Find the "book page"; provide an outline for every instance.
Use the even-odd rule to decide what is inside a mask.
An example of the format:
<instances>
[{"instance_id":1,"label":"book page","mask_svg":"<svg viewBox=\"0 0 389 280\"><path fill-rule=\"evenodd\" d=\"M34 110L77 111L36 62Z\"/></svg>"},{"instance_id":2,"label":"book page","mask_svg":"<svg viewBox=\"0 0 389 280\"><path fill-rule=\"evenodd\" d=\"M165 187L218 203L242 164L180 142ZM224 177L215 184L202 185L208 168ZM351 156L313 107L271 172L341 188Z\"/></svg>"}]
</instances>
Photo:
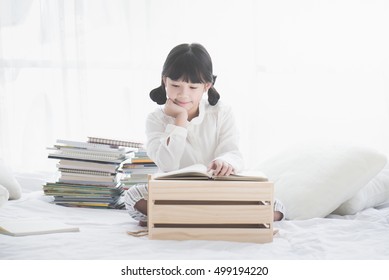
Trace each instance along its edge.
<instances>
[{"instance_id":1,"label":"book page","mask_svg":"<svg viewBox=\"0 0 389 280\"><path fill-rule=\"evenodd\" d=\"M201 164L196 164L181 169L169 172L164 173L160 173L154 174L153 179L189 179L187 178L194 179L207 179L211 177L211 173L210 175L207 171L207 167Z\"/></svg>"},{"instance_id":2,"label":"book page","mask_svg":"<svg viewBox=\"0 0 389 280\"><path fill-rule=\"evenodd\" d=\"M243 172L236 174L232 174L228 176L213 176L213 179L216 180L243 181L257 181L264 182L268 181L268 180L267 176L263 173L258 171L253 172L249 172L245 171L247 172Z\"/></svg>"},{"instance_id":3,"label":"book page","mask_svg":"<svg viewBox=\"0 0 389 280\"><path fill-rule=\"evenodd\" d=\"M154 174L153 179L161 180L165 180L169 179L174 180L204 180L211 179L215 180L236 181L258 181L263 182L268 180L267 176L263 173L258 171L248 171L242 172L238 174L232 174L228 176L216 176L212 175L212 170L208 172L206 166L201 164L195 164L178 170L164 173L160 173Z\"/></svg>"}]
</instances>

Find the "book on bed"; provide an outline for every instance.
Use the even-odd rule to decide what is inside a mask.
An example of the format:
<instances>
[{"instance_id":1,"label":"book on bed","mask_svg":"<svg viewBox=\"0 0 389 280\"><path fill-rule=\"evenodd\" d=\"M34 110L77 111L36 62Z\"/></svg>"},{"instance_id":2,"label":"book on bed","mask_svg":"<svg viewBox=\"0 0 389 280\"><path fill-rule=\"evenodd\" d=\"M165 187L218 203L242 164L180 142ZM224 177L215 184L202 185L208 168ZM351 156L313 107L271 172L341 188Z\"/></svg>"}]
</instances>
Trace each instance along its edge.
<instances>
[{"instance_id":1,"label":"book on bed","mask_svg":"<svg viewBox=\"0 0 389 280\"><path fill-rule=\"evenodd\" d=\"M157 173L152 176L152 179L159 180L204 180L239 181L258 181L263 182L268 181L267 176L261 172L257 171L248 171L237 174L232 174L228 176L216 176L212 174L213 170L208 171L206 166L201 164L196 164L178 170L164 173Z\"/></svg>"},{"instance_id":2,"label":"book on bed","mask_svg":"<svg viewBox=\"0 0 389 280\"><path fill-rule=\"evenodd\" d=\"M73 226L56 221L45 220L31 219L15 219L17 220L4 221L0 221L0 233L13 236L21 236L34 235L54 233L73 232L78 232L80 228Z\"/></svg>"}]
</instances>

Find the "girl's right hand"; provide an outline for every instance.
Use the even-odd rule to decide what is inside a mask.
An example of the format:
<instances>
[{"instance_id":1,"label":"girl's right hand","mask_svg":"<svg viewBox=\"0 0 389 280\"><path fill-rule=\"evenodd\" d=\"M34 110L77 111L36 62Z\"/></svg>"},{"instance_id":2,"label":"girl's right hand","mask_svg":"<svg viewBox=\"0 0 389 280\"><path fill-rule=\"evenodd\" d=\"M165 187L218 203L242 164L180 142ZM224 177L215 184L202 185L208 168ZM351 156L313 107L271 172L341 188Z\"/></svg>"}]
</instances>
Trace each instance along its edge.
<instances>
[{"instance_id":1,"label":"girl's right hand","mask_svg":"<svg viewBox=\"0 0 389 280\"><path fill-rule=\"evenodd\" d=\"M174 103L171 99L167 99L167 100L164 106L164 113L167 115L172 117L176 119L176 125L183 126L186 124L188 117L188 113L186 109Z\"/></svg>"},{"instance_id":2,"label":"girl's right hand","mask_svg":"<svg viewBox=\"0 0 389 280\"><path fill-rule=\"evenodd\" d=\"M232 174L234 174L234 169L229 163L219 159L212 161L208 166L208 171L212 171L212 174L216 176L228 176Z\"/></svg>"}]
</instances>

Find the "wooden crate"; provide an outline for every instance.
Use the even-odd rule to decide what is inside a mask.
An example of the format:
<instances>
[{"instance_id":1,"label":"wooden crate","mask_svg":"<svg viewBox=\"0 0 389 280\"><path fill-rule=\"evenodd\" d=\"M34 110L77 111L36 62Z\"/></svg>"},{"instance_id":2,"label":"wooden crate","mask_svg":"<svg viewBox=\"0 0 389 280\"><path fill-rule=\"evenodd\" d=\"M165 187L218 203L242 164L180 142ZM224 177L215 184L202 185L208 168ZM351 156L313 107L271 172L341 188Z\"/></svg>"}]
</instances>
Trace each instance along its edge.
<instances>
[{"instance_id":1,"label":"wooden crate","mask_svg":"<svg viewBox=\"0 0 389 280\"><path fill-rule=\"evenodd\" d=\"M238 181L188 180L156 180L149 178L148 215L149 239L184 240L219 240L260 243L272 242L273 238L273 182Z\"/></svg>"}]
</instances>

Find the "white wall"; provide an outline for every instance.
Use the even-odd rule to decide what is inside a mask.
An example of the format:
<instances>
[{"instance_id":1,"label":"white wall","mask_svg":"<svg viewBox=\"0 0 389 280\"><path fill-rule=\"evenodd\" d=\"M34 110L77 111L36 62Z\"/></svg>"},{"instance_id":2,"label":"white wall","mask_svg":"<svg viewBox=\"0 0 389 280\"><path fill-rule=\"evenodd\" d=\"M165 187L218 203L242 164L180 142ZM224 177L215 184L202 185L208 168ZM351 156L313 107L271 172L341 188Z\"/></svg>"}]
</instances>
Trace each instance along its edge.
<instances>
[{"instance_id":1,"label":"white wall","mask_svg":"<svg viewBox=\"0 0 389 280\"><path fill-rule=\"evenodd\" d=\"M389 4L385 1L257 1L253 0L221 1L152 0L146 1L69 1L29 0L20 1L0 0L0 157L4 158L16 169L52 169L55 163L47 159L46 147L52 145L58 137L84 141L88 135L126 139L144 140L144 118L155 106L148 97L149 91L158 85L163 62L171 48L182 42L200 42L207 48L213 58L215 73L218 77L216 87L221 94L223 101L233 106L240 129L242 150L249 166L294 143L313 141L340 142L370 146L389 154L389 16Z\"/></svg>"}]
</instances>

